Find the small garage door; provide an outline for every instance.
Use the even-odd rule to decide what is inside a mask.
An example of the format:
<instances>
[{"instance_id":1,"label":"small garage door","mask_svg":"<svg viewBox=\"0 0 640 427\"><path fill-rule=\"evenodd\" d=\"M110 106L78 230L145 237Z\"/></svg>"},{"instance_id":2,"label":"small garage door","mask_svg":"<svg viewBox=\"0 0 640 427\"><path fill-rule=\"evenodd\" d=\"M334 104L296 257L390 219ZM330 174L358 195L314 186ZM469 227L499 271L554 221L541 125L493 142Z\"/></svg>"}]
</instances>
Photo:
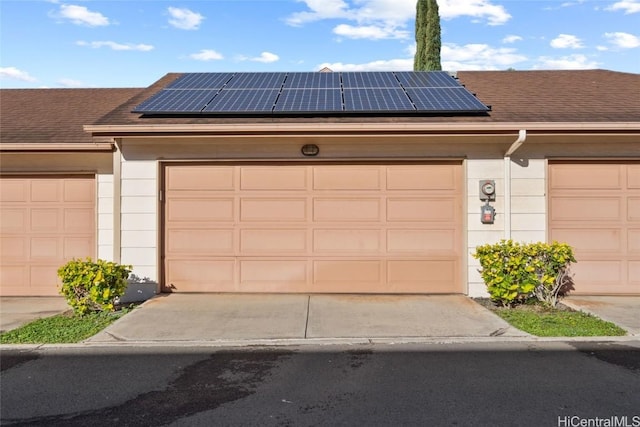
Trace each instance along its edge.
<instances>
[{"instance_id":1,"label":"small garage door","mask_svg":"<svg viewBox=\"0 0 640 427\"><path fill-rule=\"evenodd\" d=\"M169 164L164 168L164 282L166 291L189 292L299 292L324 293L462 293L460 260L461 256L462 192L460 163L382 165L372 164L328 165L273 164L255 165Z\"/></svg>"},{"instance_id":2,"label":"small garage door","mask_svg":"<svg viewBox=\"0 0 640 427\"><path fill-rule=\"evenodd\" d=\"M573 246L578 263L574 265L575 279L575 293L590 294L640 294L640 162L590 162L570 163L566 162L549 164L549 211L551 240L566 242Z\"/></svg>"},{"instance_id":3,"label":"small garage door","mask_svg":"<svg viewBox=\"0 0 640 427\"><path fill-rule=\"evenodd\" d=\"M1 252L0 271L0 291L3 296L43 296L58 295L57 269L67 261L74 257L95 256L95 185L94 178L90 176L39 176L21 177L2 176L0 180L0 246Z\"/></svg>"}]
</instances>

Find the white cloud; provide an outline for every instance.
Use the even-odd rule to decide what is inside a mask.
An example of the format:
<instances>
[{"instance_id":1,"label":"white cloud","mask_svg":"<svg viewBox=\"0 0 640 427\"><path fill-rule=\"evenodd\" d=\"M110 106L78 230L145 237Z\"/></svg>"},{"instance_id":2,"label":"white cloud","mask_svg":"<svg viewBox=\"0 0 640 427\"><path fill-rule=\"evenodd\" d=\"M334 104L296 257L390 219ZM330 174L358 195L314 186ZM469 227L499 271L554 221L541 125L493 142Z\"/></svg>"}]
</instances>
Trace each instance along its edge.
<instances>
[{"instance_id":1,"label":"white cloud","mask_svg":"<svg viewBox=\"0 0 640 427\"><path fill-rule=\"evenodd\" d=\"M204 19L204 16L199 13L190 10L185 8L179 8L169 7L167 10L170 16L169 23L174 27L179 29L188 30L197 30Z\"/></svg>"},{"instance_id":2,"label":"white cloud","mask_svg":"<svg viewBox=\"0 0 640 427\"><path fill-rule=\"evenodd\" d=\"M527 57L518 53L516 49L503 47L499 48L495 48L485 44L469 44L461 46L449 43L442 46L441 55L442 68L449 71L464 70L486 70L505 69L510 68L516 64L527 60Z\"/></svg>"},{"instance_id":3,"label":"white cloud","mask_svg":"<svg viewBox=\"0 0 640 427\"><path fill-rule=\"evenodd\" d=\"M495 5L489 0L441 0L438 2L441 19L451 19L463 16L468 16L482 20L486 20L489 25L500 25L504 24L511 19L511 16L502 5Z\"/></svg>"},{"instance_id":4,"label":"white cloud","mask_svg":"<svg viewBox=\"0 0 640 427\"><path fill-rule=\"evenodd\" d=\"M79 25L93 27L104 26L108 26L110 23L108 18L98 12L92 12L85 7L76 5L62 4L55 16L61 18L69 20L74 24Z\"/></svg>"},{"instance_id":5,"label":"white cloud","mask_svg":"<svg viewBox=\"0 0 640 427\"><path fill-rule=\"evenodd\" d=\"M628 49L640 47L640 37L628 33L620 32L614 32L612 33L605 33L604 35L609 41L613 45L618 48Z\"/></svg>"},{"instance_id":6,"label":"white cloud","mask_svg":"<svg viewBox=\"0 0 640 427\"><path fill-rule=\"evenodd\" d=\"M85 87L88 86L81 81L73 79L67 78L62 78L57 80L58 85L59 85L66 88L74 88Z\"/></svg>"},{"instance_id":7,"label":"white cloud","mask_svg":"<svg viewBox=\"0 0 640 427\"><path fill-rule=\"evenodd\" d=\"M154 46L145 44L138 44L126 43L124 44L111 41L95 41L91 42L81 41L77 41L76 45L80 46L84 46L88 47L95 48L107 47L113 50L120 51L149 51L154 49Z\"/></svg>"},{"instance_id":8,"label":"white cloud","mask_svg":"<svg viewBox=\"0 0 640 427\"><path fill-rule=\"evenodd\" d=\"M334 71L408 71L413 69L413 58L409 59L400 59L382 60L374 61L362 64L353 64L337 62L338 63L323 63L317 66L317 70L327 67Z\"/></svg>"},{"instance_id":9,"label":"white cloud","mask_svg":"<svg viewBox=\"0 0 640 427\"><path fill-rule=\"evenodd\" d=\"M441 53L443 70L451 71L466 70L486 70L507 69L518 63L526 61L527 57L518 53L514 48L494 48L485 44L470 44L462 46L454 44L444 44ZM323 63L318 65L317 69L327 67L335 71L407 71L413 69L413 56L415 52L415 44L411 48L407 48L406 53L411 56L407 58L384 60L379 60L361 64L347 63Z\"/></svg>"},{"instance_id":10,"label":"white cloud","mask_svg":"<svg viewBox=\"0 0 640 427\"><path fill-rule=\"evenodd\" d=\"M610 6L605 9L608 10L613 11L617 11L621 10L626 14L640 13L640 0L623 0L617 2Z\"/></svg>"},{"instance_id":11,"label":"white cloud","mask_svg":"<svg viewBox=\"0 0 640 427\"><path fill-rule=\"evenodd\" d=\"M204 49L199 52L189 55L189 58L201 61L207 61L220 60L224 58L223 55L214 50Z\"/></svg>"},{"instance_id":12,"label":"white cloud","mask_svg":"<svg viewBox=\"0 0 640 427\"><path fill-rule=\"evenodd\" d=\"M350 18L352 14L348 9L348 4L342 0L297 0L300 2L304 2L309 9L309 11L297 12L286 18L286 22L290 25L295 26L299 26L305 23L326 19L345 18Z\"/></svg>"},{"instance_id":13,"label":"white cloud","mask_svg":"<svg viewBox=\"0 0 640 427\"><path fill-rule=\"evenodd\" d=\"M551 47L560 49L565 48L569 48L576 49L584 47L581 40L577 36L573 35L565 34L561 34L550 42Z\"/></svg>"},{"instance_id":14,"label":"white cloud","mask_svg":"<svg viewBox=\"0 0 640 427\"><path fill-rule=\"evenodd\" d=\"M541 57L537 59L539 64L532 68L539 69L591 69L598 68L599 64L595 61L589 60L585 55L579 54L567 55L569 56L555 58L549 57Z\"/></svg>"},{"instance_id":15,"label":"white cloud","mask_svg":"<svg viewBox=\"0 0 640 427\"><path fill-rule=\"evenodd\" d=\"M355 39L368 39L372 40L389 39L405 39L409 38L409 32L404 30L400 30L396 28L386 28L375 26L353 26L346 24L340 24L333 29L334 34L345 37Z\"/></svg>"},{"instance_id":16,"label":"white cloud","mask_svg":"<svg viewBox=\"0 0 640 427\"><path fill-rule=\"evenodd\" d=\"M253 58L245 58L247 61L262 62L266 64L280 60L280 57L274 53L268 52L262 52L260 55Z\"/></svg>"},{"instance_id":17,"label":"white cloud","mask_svg":"<svg viewBox=\"0 0 640 427\"><path fill-rule=\"evenodd\" d=\"M520 36L516 35L509 35L502 39L502 43L508 44L509 43L515 43L515 42L523 40L524 39Z\"/></svg>"},{"instance_id":18,"label":"white cloud","mask_svg":"<svg viewBox=\"0 0 640 427\"><path fill-rule=\"evenodd\" d=\"M334 28L334 32L346 37L378 39L385 38L404 38L410 36L406 30L407 25L415 21L416 5L416 0L354 0L350 2L343 0L297 0L306 5L308 10L295 13L284 19L289 25L298 26L311 22L330 19L338 19L356 22L357 26L341 24ZM463 16L473 17L475 22L485 22L491 25L500 25L507 22L511 16L502 5L494 5L491 0L439 0L439 13L442 19L452 19Z\"/></svg>"},{"instance_id":19,"label":"white cloud","mask_svg":"<svg viewBox=\"0 0 640 427\"><path fill-rule=\"evenodd\" d=\"M27 72L14 67L0 67L0 78L7 79L18 80L28 82L34 82L38 80L33 77Z\"/></svg>"}]
</instances>

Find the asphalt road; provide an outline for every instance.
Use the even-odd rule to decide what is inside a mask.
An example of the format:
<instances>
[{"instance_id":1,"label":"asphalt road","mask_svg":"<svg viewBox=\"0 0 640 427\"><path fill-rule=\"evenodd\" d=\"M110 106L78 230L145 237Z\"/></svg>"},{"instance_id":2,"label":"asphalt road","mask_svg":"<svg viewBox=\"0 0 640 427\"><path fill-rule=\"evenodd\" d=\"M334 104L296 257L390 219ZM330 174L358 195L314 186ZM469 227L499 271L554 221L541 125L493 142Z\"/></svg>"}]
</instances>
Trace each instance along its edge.
<instances>
[{"instance_id":1,"label":"asphalt road","mask_svg":"<svg viewBox=\"0 0 640 427\"><path fill-rule=\"evenodd\" d=\"M3 350L1 354L0 425L57 426L209 426L222 425L289 426L384 425L473 426L580 426L595 419L615 421L619 424L590 424L640 427L640 340L615 343L516 343L319 346L229 349L219 348L112 347L48 348L33 351Z\"/></svg>"}]
</instances>

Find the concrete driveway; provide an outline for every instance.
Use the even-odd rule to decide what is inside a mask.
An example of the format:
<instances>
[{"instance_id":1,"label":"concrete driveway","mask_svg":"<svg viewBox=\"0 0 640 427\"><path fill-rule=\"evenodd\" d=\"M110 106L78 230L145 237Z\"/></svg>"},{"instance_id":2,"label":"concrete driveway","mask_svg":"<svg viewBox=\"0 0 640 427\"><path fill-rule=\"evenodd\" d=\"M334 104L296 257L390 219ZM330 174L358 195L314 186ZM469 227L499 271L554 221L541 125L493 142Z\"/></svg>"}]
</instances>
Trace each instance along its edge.
<instances>
[{"instance_id":1,"label":"concrete driveway","mask_svg":"<svg viewBox=\"0 0 640 427\"><path fill-rule=\"evenodd\" d=\"M311 295L235 294L165 294L148 301L88 341L93 343L116 342L240 341L244 340L390 338L525 336L529 335L511 327L500 318L465 296L459 295L427 296Z\"/></svg>"},{"instance_id":2,"label":"concrete driveway","mask_svg":"<svg viewBox=\"0 0 640 427\"><path fill-rule=\"evenodd\" d=\"M602 319L616 324L627 331L631 335L640 336L640 296L570 296L562 300L562 303L576 310L583 311L596 316Z\"/></svg>"},{"instance_id":3,"label":"concrete driveway","mask_svg":"<svg viewBox=\"0 0 640 427\"><path fill-rule=\"evenodd\" d=\"M0 297L0 333L17 328L25 324L40 318L49 317L61 313L70 309L66 301L63 297Z\"/></svg>"}]
</instances>

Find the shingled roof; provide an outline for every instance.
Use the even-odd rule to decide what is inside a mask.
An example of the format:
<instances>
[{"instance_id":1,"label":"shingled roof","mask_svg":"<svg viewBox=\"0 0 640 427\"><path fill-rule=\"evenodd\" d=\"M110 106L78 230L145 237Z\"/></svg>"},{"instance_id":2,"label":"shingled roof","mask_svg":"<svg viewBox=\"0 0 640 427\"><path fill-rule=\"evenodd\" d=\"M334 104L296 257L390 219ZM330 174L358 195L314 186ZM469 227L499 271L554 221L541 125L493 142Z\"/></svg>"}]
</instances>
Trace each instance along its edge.
<instances>
[{"instance_id":1,"label":"shingled roof","mask_svg":"<svg viewBox=\"0 0 640 427\"><path fill-rule=\"evenodd\" d=\"M92 143L92 136L83 130L83 125L93 123L101 117L143 90L139 88L113 88L109 89L4 89L0 91L0 144L63 144Z\"/></svg>"},{"instance_id":2,"label":"shingled roof","mask_svg":"<svg viewBox=\"0 0 640 427\"><path fill-rule=\"evenodd\" d=\"M0 144L67 144L95 142L90 133L85 132L83 125L145 125L251 123L358 123L403 122L468 123L524 123L529 122L588 123L640 123L640 75L603 70L548 71L471 71L458 73L459 80L484 103L493 107L487 116L424 116L354 117L350 116L328 117L166 117L147 117L131 112L136 106L182 74L169 73L148 88L76 89L0 89Z\"/></svg>"},{"instance_id":3,"label":"shingled roof","mask_svg":"<svg viewBox=\"0 0 640 427\"><path fill-rule=\"evenodd\" d=\"M488 116L428 116L352 117L348 116L330 117L285 117L281 118L263 117L168 117L164 116L144 117L138 113L130 113L136 106L180 76L177 72L168 74L148 88L98 121L97 125L175 124L255 123L276 122L443 122L476 122L480 123L497 122L640 122L640 74L635 74L601 70L554 70L550 71L474 71L458 73L459 81L479 98L483 103L493 108Z\"/></svg>"}]
</instances>

